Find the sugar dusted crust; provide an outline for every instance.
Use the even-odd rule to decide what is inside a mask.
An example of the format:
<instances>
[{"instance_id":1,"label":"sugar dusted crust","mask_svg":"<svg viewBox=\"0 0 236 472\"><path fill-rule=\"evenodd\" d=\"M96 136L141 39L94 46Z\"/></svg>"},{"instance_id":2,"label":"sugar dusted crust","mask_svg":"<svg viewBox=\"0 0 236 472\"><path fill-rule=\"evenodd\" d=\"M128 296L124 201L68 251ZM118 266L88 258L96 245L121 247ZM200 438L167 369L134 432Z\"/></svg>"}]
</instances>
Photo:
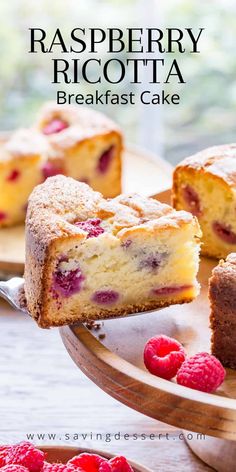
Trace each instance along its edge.
<instances>
[{"instance_id":1,"label":"sugar dusted crust","mask_svg":"<svg viewBox=\"0 0 236 472\"><path fill-rule=\"evenodd\" d=\"M198 294L198 285L195 278L198 264L198 240L200 236L199 226L196 219L189 213L183 211L177 212L172 208L153 199L149 199L135 195L121 195L111 200L104 199L101 194L95 192L87 185L76 181L68 177L57 176L48 179L45 183L35 188L29 200L26 223L26 244L25 289L28 309L41 327L59 326L63 324L94 319L123 316L132 312L145 311L174 303L181 303L192 300ZM51 275L55 267L55 262L61 254L66 253L71 254L71 259L76 258L76 254L80 254L79 260L82 261L83 251L93 254L100 254L100 244L102 257L108 257L104 263L110 273L109 280L113 281L112 256L115 247L119 251L124 251L125 244L131 239L148 247L151 238L152 244L158 245L163 238L178 236L183 231L187 251L190 246L194 252L193 261L189 262L189 266L193 265L192 270L186 265L186 279L191 278L191 285L179 293L173 295L140 300L127 303L120 302L117 306L109 307L97 306L83 298L80 306L74 307L67 298L67 308L63 309L64 300L55 300L54 315L52 311ZM75 225L75 221L84 221L99 217L105 231L100 237L87 239L86 231ZM135 252L132 257L135 261L140 254ZM106 276L105 271L101 278ZM100 273L100 268L95 269ZM121 258L124 253L120 252ZM190 241L186 240L189 236Z\"/></svg>"},{"instance_id":2,"label":"sugar dusted crust","mask_svg":"<svg viewBox=\"0 0 236 472\"><path fill-rule=\"evenodd\" d=\"M49 147L46 140L39 131L32 129L26 129L22 128L10 134L1 140L0 144L1 160L3 163L9 161L13 159L20 158L36 156L42 157L49 151Z\"/></svg>"},{"instance_id":3,"label":"sugar dusted crust","mask_svg":"<svg viewBox=\"0 0 236 472\"><path fill-rule=\"evenodd\" d=\"M174 174L174 182L175 180L175 176L179 171L180 169L187 168L190 170L197 171L206 174L210 174L223 181L232 188L236 190L236 143L226 144L228 145L213 146L184 159L176 168Z\"/></svg>"},{"instance_id":4,"label":"sugar dusted crust","mask_svg":"<svg viewBox=\"0 0 236 472\"><path fill-rule=\"evenodd\" d=\"M110 119L106 116L92 109L80 106L66 105L58 105L53 102L47 102L41 110L37 125L38 129L42 130L46 124L57 118L63 120L69 124L68 128L64 129L62 132L51 135L48 138L52 146L53 146L57 149L65 149L73 147L81 142L97 136L113 133L118 134L121 138L121 131L117 125Z\"/></svg>"}]
</instances>

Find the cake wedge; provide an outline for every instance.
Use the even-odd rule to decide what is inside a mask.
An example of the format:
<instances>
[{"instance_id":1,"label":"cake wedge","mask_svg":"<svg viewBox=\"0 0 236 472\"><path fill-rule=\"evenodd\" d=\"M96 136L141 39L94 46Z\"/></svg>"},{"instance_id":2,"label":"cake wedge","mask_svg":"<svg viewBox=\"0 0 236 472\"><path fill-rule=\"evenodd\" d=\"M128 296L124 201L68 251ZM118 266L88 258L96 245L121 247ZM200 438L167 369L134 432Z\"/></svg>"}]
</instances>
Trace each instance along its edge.
<instances>
[{"instance_id":1,"label":"cake wedge","mask_svg":"<svg viewBox=\"0 0 236 472\"><path fill-rule=\"evenodd\" d=\"M123 316L137 312L141 312L177 303L189 302L195 298L199 291L199 285L196 279L199 261L199 245L200 229L196 218L188 212L175 210L171 207L154 199L133 195L121 195L113 199L105 200L100 193L94 191L86 184L76 181L71 178L60 175L48 179L42 184L36 187L30 196L26 221L26 242L25 291L28 310L42 328L46 328L83 321L88 321Z\"/></svg>"}]
</instances>

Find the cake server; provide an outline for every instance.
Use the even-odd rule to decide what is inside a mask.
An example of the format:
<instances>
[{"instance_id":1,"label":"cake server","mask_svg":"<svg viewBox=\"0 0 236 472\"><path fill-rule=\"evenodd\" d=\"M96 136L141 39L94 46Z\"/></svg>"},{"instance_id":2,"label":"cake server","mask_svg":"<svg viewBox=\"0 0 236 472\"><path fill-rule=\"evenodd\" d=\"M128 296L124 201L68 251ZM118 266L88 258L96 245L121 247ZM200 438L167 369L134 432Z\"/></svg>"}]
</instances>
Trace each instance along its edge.
<instances>
[{"instance_id":1,"label":"cake server","mask_svg":"<svg viewBox=\"0 0 236 472\"><path fill-rule=\"evenodd\" d=\"M24 279L21 277L14 277L6 281L0 281L0 296L6 300L12 307L16 309L24 312L28 314L30 314L29 313L26 308L25 304L24 289Z\"/></svg>"}]
</instances>

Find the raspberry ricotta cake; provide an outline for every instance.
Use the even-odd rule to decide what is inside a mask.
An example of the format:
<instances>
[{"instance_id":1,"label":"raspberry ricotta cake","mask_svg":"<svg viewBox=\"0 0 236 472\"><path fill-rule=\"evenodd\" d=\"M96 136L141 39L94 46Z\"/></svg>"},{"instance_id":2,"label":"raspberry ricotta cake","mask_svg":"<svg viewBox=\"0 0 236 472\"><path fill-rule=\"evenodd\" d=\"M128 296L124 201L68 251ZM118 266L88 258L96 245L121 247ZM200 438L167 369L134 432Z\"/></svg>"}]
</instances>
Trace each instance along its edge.
<instances>
[{"instance_id":1,"label":"raspberry ricotta cake","mask_svg":"<svg viewBox=\"0 0 236 472\"><path fill-rule=\"evenodd\" d=\"M58 105L50 102L45 105L41 112L41 116L38 123L38 128L46 137L54 153L60 161L60 164L53 174L53 162L48 165L52 167L52 175L58 174L58 167L61 169L61 173L87 183L95 190L100 192L106 197L113 197L118 195L121 191L121 164L122 138L120 130L112 121L102 114L88 108L69 105Z\"/></svg>"},{"instance_id":2,"label":"raspberry ricotta cake","mask_svg":"<svg viewBox=\"0 0 236 472\"><path fill-rule=\"evenodd\" d=\"M209 282L209 295L211 306L211 310L210 321L212 333L212 352L222 363L226 367L236 368L236 352L235 348L236 338L236 253L232 253L224 260L220 261L219 265L214 269Z\"/></svg>"},{"instance_id":3,"label":"raspberry ricotta cake","mask_svg":"<svg viewBox=\"0 0 236 472\"><path fill-rule=\"evenodd\" d=\"M29 200L26 222L26 243L25 288L28 310L40 326L44 328L82 321L115 317L165 306L176 303L190 302L199 293L199 285L196 280L199 260L199 240L200 232L197 219L185 211L176 211L172 208L155 200L135 195L122 195L110 200L104 199L101 194L92 190L88 185L64 176L55 176L35 188Z\"/></svg>"},{"instance_id":4,"label":"raspberry ricotta cake","mask_svg":"<svg viewBox=\"0 0 236 472\"><path fill-rule=\"evenodd\" d=\"M44 156L47 151L47 144L40 134L31 130L23 129L12 134L11 136L1 140L0 145L0 226L10 226L24 221L26 212L27 200L34 187L42 181L42 175L41 170L44 160Z\"/></svg>"},{"instance_id":5,"label":"raspberry ricotta cake","mask_svg":"<svg viewBox=\"0 0 236 472\"><path fill-rule=\"evenodd\" d=\"M231 252L236 251L236 144L212 147L186 159L179 164L174 171L173 188L173 204L176 209L184 209L190 211L198 218L203 234L203 240L202 253L206 255L219 258L225 257Z\"/></svg>"},{"instance_id":6,"label":"raspberry ricotta cake","mask_svg":"<svg viewBox=\"0 0 236 472\"><path fill-rule=\"evenodd\" d=\"M49 177L59 174L67 175L88 183L96 190L101 191L105 197L113 197L119 194L121 190L121 162L122 140L120 131L116 128L115 124L103 115L89 109L70 106L59 106L49 103L42 112L42 118L36 128L18 130L0 141L0 227L13 225L24 221L28 198L34 187Z\"/></svg>"}]
</instances>

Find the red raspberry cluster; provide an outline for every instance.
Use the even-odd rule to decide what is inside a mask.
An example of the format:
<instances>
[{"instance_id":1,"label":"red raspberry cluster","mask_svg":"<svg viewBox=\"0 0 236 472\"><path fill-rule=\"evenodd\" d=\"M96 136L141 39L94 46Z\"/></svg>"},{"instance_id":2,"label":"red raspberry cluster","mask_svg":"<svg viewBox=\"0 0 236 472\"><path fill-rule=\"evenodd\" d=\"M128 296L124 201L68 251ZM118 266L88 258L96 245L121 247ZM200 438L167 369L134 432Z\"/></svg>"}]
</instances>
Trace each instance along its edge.
<instances>
[{"instance_id":1,"label":"red raspberry cluster","mask_svg":"<svg viewBox=\"0 0 236 472\"><path fill-rule=\"evenodd\" d=\"M165 379L170 380L177 375L176 379L178 384L197 390L209 393L213 393L224 381L226 373L220 361L214 356L206 352L199 353L191 357L187 358L186 353L182 345L175 339L163 335L159 335L150 339L145 345L144 354L144 362L146 367L152 374Z\"/></svg>"},{"instance_id":2,"label":"red raspberry cluster","mask_svg":"<svg viewBox=\"0 0 236 472\"><path fill-rule=\"evenodd\" d=\"M46 462L46 454L29 442L22 442L12 446L0 446L0 471L11 472L134 472L132 468L127 461L125 457L121 456L114 457L113 459L109 460L95 454L83 453L74 457L65 464L59 463L53 463L53 464Z\"/></svg>"}]
</instances>

